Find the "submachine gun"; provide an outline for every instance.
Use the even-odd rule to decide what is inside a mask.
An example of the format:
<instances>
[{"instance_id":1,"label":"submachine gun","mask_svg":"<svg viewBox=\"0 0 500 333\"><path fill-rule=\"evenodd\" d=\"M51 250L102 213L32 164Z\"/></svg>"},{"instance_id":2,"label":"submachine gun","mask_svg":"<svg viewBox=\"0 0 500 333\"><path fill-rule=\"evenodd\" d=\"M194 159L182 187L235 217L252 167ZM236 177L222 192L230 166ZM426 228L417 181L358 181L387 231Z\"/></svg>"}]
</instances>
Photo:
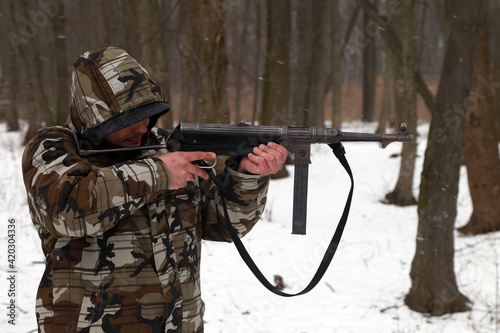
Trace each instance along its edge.
<instances>
[{"instance_id":1,"label":"submachine gun","mask_svg":"<svg viewBox=\"0 0 500 333\"><path fill-rule=\"evenodd\" d=\"M294 296L304 294L311 290L319 281L325 272L337 248L347 220L353 193L353 176L344 154L345 152L341 142L378 142L382 149L392 142L413 143L413 135L409 134L406 124L401 122L398 132L393 134L381 134L350 132L345 132L331 128L280 126L257 126L244 123L232 124L214 124L194 122L183 122L178 125L171 134L165 145L153 145L123 148L87 150L80 149L79 153L83 156L98 153L102 153L151 149L166 149L171 152L178 151L202 151L213 152L220 156L244 157L251 153L256 146L273 142L283 145L293 156L293 164L295 165L292 234L306 234L308 175L308 169L310 162L310 150L311 144L328 144L351 178L351 189L341 218L331 242L315 275L307 287L297 294L289 294L277 289L267 281L250 257L230 223L227 211L225 212L230 233L240 254L252 271L265 287L277 294L283 296ZM201 168L209 168L213 167L200 164ZM225 201L221 200L225 209ZM213 173L209 172L214 180Z\"/></svg>"}]
</instances>

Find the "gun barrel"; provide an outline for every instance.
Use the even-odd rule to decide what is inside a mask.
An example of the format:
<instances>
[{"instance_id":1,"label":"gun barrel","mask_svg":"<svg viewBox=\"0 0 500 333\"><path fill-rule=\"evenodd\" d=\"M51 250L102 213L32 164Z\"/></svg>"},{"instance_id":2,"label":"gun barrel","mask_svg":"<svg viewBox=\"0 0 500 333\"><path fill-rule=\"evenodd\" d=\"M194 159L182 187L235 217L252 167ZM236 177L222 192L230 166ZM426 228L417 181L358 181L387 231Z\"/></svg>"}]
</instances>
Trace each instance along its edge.
<instances>
[{"instance_id":1,"label":"gun barrel","mask_svg":"<svg viewBox=\"0 0 500 333\"><path fill-rule=\"evenodd\" d=\"M411 143L414 139L413 135L410 135L408 131L406 123L401 123L398 132L393 134L373 134L365 133L347 132L341 133L341 137L339 141L349 141L353 142L356 141L360 142L365 141L374 141L379 142L382 148L385 148L389 144L393 142Z\"/></svg>"}]
</instances>

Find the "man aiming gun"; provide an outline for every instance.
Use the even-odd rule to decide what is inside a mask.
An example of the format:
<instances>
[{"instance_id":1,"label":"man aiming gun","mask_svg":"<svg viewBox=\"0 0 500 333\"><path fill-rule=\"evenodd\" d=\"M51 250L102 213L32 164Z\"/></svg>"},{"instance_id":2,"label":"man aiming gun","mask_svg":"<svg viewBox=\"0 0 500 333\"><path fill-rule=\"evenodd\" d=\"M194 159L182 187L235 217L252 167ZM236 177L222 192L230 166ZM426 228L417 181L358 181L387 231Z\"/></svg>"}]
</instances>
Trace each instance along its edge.
<instances>
[{"instance_id":1,"label":"man aiming gun","mask_svg":"<svg viewBox=\"0 0 500 333\"><path fill-rule=\"evenodd\" d=\"M224 212L220 205L222 194L233 219L231 224L241 238L251 229L263 212L270 175L283 168L288 151L277 143L261 144L239 161L229 159L224 169L216 172L230 185L223 189L217 188L206 172L191 162L216 157L210 151L168 152L165 148L103 153L103 149L127 148L148 145L165 145L170 132L154 127L159 117L168 111L169 107L161 90L141 65L125 51L113 46L97 51L84 53L74 65L70 114L66 125L42 129L28 144L23 155L23 172L31 217L42 243L46 266L37 294L36 307L39 330L43 332L95 331L134 332L202 332L204 307L200 290L200 257L201 239L230 241ZM86 156L79 154L79 147L102 151Z\"/></svg>"}]
</instances>

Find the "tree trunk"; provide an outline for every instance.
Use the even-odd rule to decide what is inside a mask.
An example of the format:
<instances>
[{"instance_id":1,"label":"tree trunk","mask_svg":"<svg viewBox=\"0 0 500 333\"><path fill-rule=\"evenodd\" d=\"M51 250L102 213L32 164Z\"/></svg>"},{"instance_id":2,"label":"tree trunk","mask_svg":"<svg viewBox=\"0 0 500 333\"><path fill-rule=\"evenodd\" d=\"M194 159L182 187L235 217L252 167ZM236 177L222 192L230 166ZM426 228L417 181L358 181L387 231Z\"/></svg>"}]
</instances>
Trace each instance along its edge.
<instances>
[{"instance_id":1,"label":"tree trunk","mask_svg":"<svg viewBox=\"0 0 500 333\"><path fill-rule=\"evenodd\" d=\"M416 128L417 118L415 81L416 63L415 17L414 16L415 8L414 1L407 0L401 3L401 13L402 15L401 24L403 68L403 77L404 81L403 92L403 102L400 106L400 117L407 125L410 133L416 133ZM394 190L385 196L385 202L401 206L415 205L416 201L413 195L413 179L417 145L416 144L403 145L402 149L399 176Z\"/></svg>"},{"instance_id":2,"label":"tree trunk","mask_svg":"<svg viewBox=\"0 0 500 333\"><path fill-rule=\"evenodd\" d=\"M312 47L310 51L312 54L312 69L310 86L312 95L311 104L312 108L310 125L320 127L324 127L324 117L325 87L326 80L325 69L326 47L325 32L327 31L326 20L327 8L326 3L322 0L312 0L312 16L313 18L311 23L312 27Z\"/></svg>"},{"instance_id":3,"label":"tree trunk","mask_svg":"<svg viewBox=\"0 0 500 333\"><path fill-rule=\"evenodd\" d=\"M190 98L192 94L191 81L191 68L192 70L191 59L191 48L193 44L192 39L193 38L192 33L191 24L193 16L192 17L190 2L180 1L179 4L179 32L176 36L177 42L177 46L181 55L180 60L180 99L179 108L180 112L179 117L179 122L192 121L196 121L190 106Z\"/></svg>"},{"instance_id":4,"label":"tree trunk","mask_svg":"<svg viewBox=\"0 0 500 333\"><path fill-rule=\"evenodd\" d=\"M297 44L294 51L297 55L297 64L293 73L293 80L294 84L292 96L293 100L293 115L291 115L292 123L296 125L305 126L313 126L324 127L324 110L325 84L326 78L324 74L325 47L326 15L327 11L324 1L312 0L300 0L298 4L297 12L301 13L297 18Z\"/></svg>"},{"instance_id":5,"label":"tree trunk","mask_svg":"<svg viewBox=\"0 0 500 333\"><path fill-rule=\"evenodd\" d=\"M42 70L43 66L40 60L39 48L35 43L35 38L28 38L27 49L24 60L31 63L30 73L27 78L29 80L35 96L36 101L39 106L41 113L43 116L43 122L45 126L50 126L55 125L55 117L51 109L48 97L46 91L47 87L44 86ZM27 0L23 0L22 3L23 13L24 17L29 17L29 6ZM40 122L36 121L38 127L40 127Z\"/></svg>"},{"instance_id":6,"label":"tree trunk","mask_svg":"<svg viewBox=\"0 0 500 333\"><path fill-rule=\"evenodd\" d=\"M267 3L264 1L255 1L257 21L256 34L256 61L255 68L256 74L256 78L254 82L254 93L252 115L252 124L256 124L258 119L259 104L259 99L261 87L261 77L263 74L263 70L265 62L265 54L264 50L266 49L267 42L267 37L266 33L267 29Z\"/></svg>"},{"instance_id":7,"label":"tree trunk","mask_svg":"<svg viewBox=\"0 0 500 333\"><path fill-rule=\"evenodd\" d=\"M394 102L394 118L393 120L394 124L398 124L402 122L400 110L403 110L404 105L404 82L403 69L401 64L397 62L393 62L394 80L393 88Z\"/></svg>"},{"instance_id":8,"label":"tree trunk","mask_svg":"<svg viewBox=\"0 0 500 333\"><path fill-rule=\"evenodd\" d=\"M444 35L446 40L449 36L450 32L450 27L449 22L442 4L442 0L433 0L436 15L441 26Z\"/></svg>"},{"instance_id":9,"label":"tree trunk","mask_svg":"<svg viewBox=\"0 0 500 333\"><path fill-rule=\"evenodd\" d=\"M488 80L490 72L488 40L488 25L485 17L477 54L467 117L466 136L464 143L464 160L468 173L469 188L473 205L473 211L469 221L466 225L458 229L461 234L468 235L475 235L500 230L500 161L495 126L495 115L493 101L493 95L490 89L491 85Z\"/></svg>"},{"instance_id":10,"label":"tree trunk","mask_svg":"<svg viewBox=\"0 0 500 333\"><path fill-rule=\"evenodd\" d=\"M64 124L69 113L69 93L70 71L67 64L66 41L66 36L65 27L66 23L64 6L66 5L62 4L58 6L58 11L52 19L52 25L54 36L54 48L57 52L54 52L54 59L56 71L56 108L55 112L56 120L56 124L60 125Z\"/></svg>"},{"instance_id":11,"label":"tree trunk","mask_svg":"<svg viewBox=\"0 0 500 333\"><path fill-rule=\"evenodd\" d=\"M457 212L456 201L458 191L459 171L462 163L463 143L465 124L464 117L467 111L463 104L468 99L477 44L483 13L484 1L457 0L450 27L450 35L447 44L436 101L436 107L433 111L421 180L418 208L419 219L415 253L410 274L412 286L405 298L406 305L416 311L433 315L438 315L469 310L468 298L459 292L456 280L453 260L454 254L454 224Z\"/></svg>"},{"instance_id":12,"label":"tree trunk","mask_svg":"<svg viewBox=\"0 0 500 333\"><path fill-rule=\"evenodd\" d=\"M266 49L267 56L265 60L262 87L262 104L259 125L282 125L288 123L289 111L290 83L290 43L291 39L290 32L291 28L290 7L290 1L275 1L267 0L267 26Z\"/></svg>"},{"instance_id":13,"label":"tree trunk","mask_svg":"<svg viewBox=\"0 0 500 333\"><path fill-rule=\"evenodd\" d=\"M150 55L151 63L151 74L161 88L164 94L167 98L171 98L171 88L169 80L170 72L169 62L167 58L165 50L169 49L165 42L164 34L166 30L165 26L169 20L161 15L165 12L160 6L166 6L170 3L160 3L153 0L148 8L149 12L148 16L154 20L154 24L149 23L150 27L148 31L149 38L147 42L147 48ZM168 113L160 118L159 123L163 128L173 128L174 124L172 111Z\"/></svg>"},{"instance_id":14,"label":"tree trunk","mask_svg":"<svg viewBox=\"0 0 500 333\"><path fill-rule=\"evenodd\" d=\"M373 121L374 116L375 104L376 76L377 71L376 70L376 31L378 30L373 29L373 25L366 11L363 16L363 31L367 40L366 44L363 48L362 54L363 64L363 92L362 115L362 121L369 122ZM375 0L374 7L377 8L378 1Z\"/></svg>"},{"instance_id":15,"label":"tree trunk","mask_svg":"<svg viewBox=\"0 0 500 333\"><path fill-rule=\"evenodd\" d=\"M266 13L265 27L262 27L267 36L262 36L265 44L265 54L261 57L264 59L262 79L261 112L259 118L259 125L285 125L294 123L294 117L289 113L291 72L290 65L291 23L291 6L289 1L281 1L267 0L263 6L261 14ZM288 171L284 167L272 178L283 178L288 176Z\"/></svg>"},{"instance_id":16,"label":"tree trunk","mask_svg":"<svg viewBox=\"0 0 500 333\"><path fill-rule=\"evenodd\" d=\"M491 18L491 31L490 38L492 38L491 44L493 48L492 53L492 58L496 60L493 63L492 77L492 81L495 82L495 86L496 92L493 97L494 99L495 121L496 127L497 141L500 142L500 90L499 86L500 80L500 33L498 33L500 30L500 1L493 1L491 12L490 10Z\"/></svg>"},{"instance_id":17,"label":"tree trunk","mask_svg":"<svg viewBox=\"0 0 500 333\"><path fill-rule=\"evenodd\" d=\"M225 39L224 8L224 0L211 0L209 1L197 1L195 6L197 23L194 30L195 33L194 42L198 44L200 52L198 60L199 68L196 79L200 81L202 121L213 123L230 123L227 95L227 68L228 64L226 52Z\"/></svg>"},{"instance_id":18,"label":"tree trunk","mask_svg":"<svg viewBox=\"0 0 500 333\"><path fill-rule=\"evenodd\" d=\"M18 95L17 87L18 73L17 57L11 45L7 45L7 39L3 37L1 43L2 49L1 51L2 55L0 81L1 83L0 90L0 110L5 112L8 130L15 131L19 130ZM4 3L1 9L2 10L1 27L5 31L10 31L12 32L15 25L13 16L14 14L8 4Z\"/></svg>"},{"instance_id":19,"label":"tree trunk","mask_svg":"<svg viewBox=\"0 0 500 333\"><path fill-rule=\"evenodd\" d=\"M242 118L241 113L241 109L243 85L244 62L246 51L247 45L246 41L247 39L248 29L250 14L250 1L246 0L243 11L242 16L243 25L241 33L237 30L236 30L239 36L235 46L235 50L236 56L234 61L235 79L235 119L234 119L236 123L240 122Z\"/></svg>"},{"instance_id":20,"label":"tree trunk","mask_svg":"<svg viewBox=\"0 0 500 333\"><path fill-rule=\"evenodd\" d=\"M312 61L311 42L312 28L311 24L312 14L312 8L313 2L309 0L298 0L296 11L301 14L296 16L296 41L295 51L297 59L292 73L293 88L292 95L292 104L291 125L307 126L310 120L311 106L311 83L310 78L312 70Z\"/></svg>"},{"instance_id":21,"label":"tree trunk","mask_svg":"<svg viewBox=\"0 0 500 333\"><path fill-rule=\"evenodd\" d=\"M342 69L341 62L342 58L341 39L341 21L339 0L334 0L330 3L332 16L331 22L332 36L331 35L332 53L331 87L332 95L332 110L331 117L332 127L340 128L342 123Z\"/></svg>"},{"instance_id":22,"label":"tree trunk","mask_svg":"<svg viewBox=\"0 0 500 333\"><path fill-rule=\"evenodd\" d=\"M392 25L390 20L382 18L375 7L370 2L370 0L357 0L360 6L365 10L372 20L379 24L382 29L380 31L384 38L391 48L394 56L397 61L402 62L402 52L401 43ZM415 81L417 90L429 110L435 110L435 100L420 72L416 71L415 74Z\"/></svg>"},{"instance_id":23,"label":"tree trunk","mask_svg":"<svg viewBox=\"0 0 500 333\"><path fill-rule=\"evenodd\" d=\"M38 119L39 111L37 102L35 103L34 91L32 83L29 79L30 69L31 67L25 51L27 41L22 40L14 49L16 60L9 64L9 79L12 82L16 82L20 77L24 90L23 90L26 102L25 106L27 110L26 116L28 121L28 126L24 140L25 143L31 139L37 132L40 126ZM22 8L16 8L22 4L15 0L8 0L9 13L10 13L8 21L9 29L12 33L17 33L20 25L16 18L15 12L23 13ZM11 67L14 63L16 67Z\"/></svg>"},{"instance_id":24,"label":"tree trunk","mask_svg":"<svg viewBox=\"0 0 500 333\"><path fill-rule=\"evenodd\" d=\"M377 127L376 133L385 133L387 126L390 122L391 108L391 95L392 65L391 52L389 48L386 43L385 51L384 72L382 98L380 111L379 116L378 129Z\"/></svg>"}]
</instances>

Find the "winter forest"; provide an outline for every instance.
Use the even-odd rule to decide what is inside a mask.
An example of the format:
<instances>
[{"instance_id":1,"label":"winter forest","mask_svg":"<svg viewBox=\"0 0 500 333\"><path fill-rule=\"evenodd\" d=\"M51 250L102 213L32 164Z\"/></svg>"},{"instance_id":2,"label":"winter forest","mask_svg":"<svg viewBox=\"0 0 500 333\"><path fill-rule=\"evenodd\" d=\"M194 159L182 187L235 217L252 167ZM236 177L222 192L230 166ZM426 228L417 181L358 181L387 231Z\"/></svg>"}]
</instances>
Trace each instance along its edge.
<instances>
[{"instance_id":1,"label":"winter forest","mask_svg":"<svg viewBox=\"0 0 500 333\"><path fill-rule=\"evenodd\" d=\"M401 159L396 185L385 195L384 204L402 207L413 206L418 214L416 249L409 272L411 287L404 299L405 305L415 312L438 316L469 310L468 298L458 288L454 268L454 248L460 168L466 167L473 210L469 221L457 231L463 237L475 237L500 230L500 0L155 0L140 1L124 0L0 0L0 122L5 123L9 131L21 131L26 141L41 127L64 124L68 113L72 64L81 53L111 45L123 48L139 61L157 81L173 109L160 122L162 127L171 128L180 122L235 123L242 121L262 125L312 126L340 128L343 123L359 122L374 124L374 133L395 132L400 122L406 122L410 133L416 134L419 123L430 124L421 173L416 175L417 144L404 144L399 152ZM412 193L416 176L420 181L418 196Z\"/></svg>"}]
</instances>

